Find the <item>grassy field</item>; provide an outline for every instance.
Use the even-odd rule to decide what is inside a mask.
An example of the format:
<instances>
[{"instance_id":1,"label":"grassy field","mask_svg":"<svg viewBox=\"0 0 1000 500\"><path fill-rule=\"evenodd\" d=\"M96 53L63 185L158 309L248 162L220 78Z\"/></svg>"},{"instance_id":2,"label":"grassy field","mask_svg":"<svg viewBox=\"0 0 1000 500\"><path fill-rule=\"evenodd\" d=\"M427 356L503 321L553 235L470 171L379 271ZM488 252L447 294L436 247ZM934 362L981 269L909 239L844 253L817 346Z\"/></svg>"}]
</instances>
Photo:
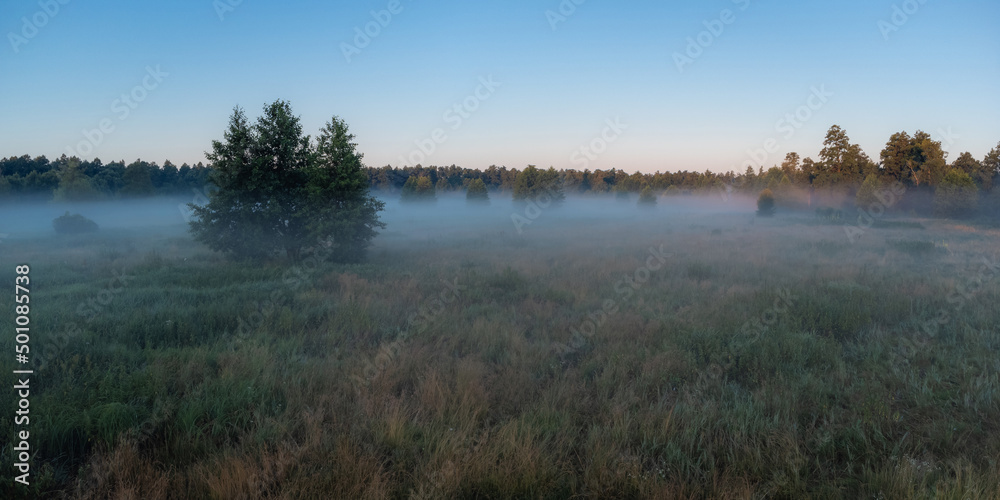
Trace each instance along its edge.
<instances>
[{"instance_id":1,"label":"grassy field","mask_svg":"<svg viewBox=\"0 0 1000 500\"><path fill-rule=\"evenodd\" d=\"M31 380L32 486L15 488L6 471L0 495L48 498L870 498L1000 499L1000 232L946 221L885 218L852 243L842 226L805 213L756 220L747 212L661 206L638 217L633 206L579 211L570 206L545 212L517 232L509 208L496 207L462 223L439 212L390 208L387 228L364 265L278 262L266 265L231 262L193 243L181 227L158 230L107 229L98 236L17 238L4 241L0 279L13 286L15 264L31 264L33 352L49 361ZM11 472L14 391L0 391L3 469ZM13 335L4 334L0 351L14 351ZM0 377L7 388L17 383L9 368ZM13 297L5 293L0 310L12 311ZM13 313L0 317L7 332L13 325Z\"/></svg>"}]
</instances>

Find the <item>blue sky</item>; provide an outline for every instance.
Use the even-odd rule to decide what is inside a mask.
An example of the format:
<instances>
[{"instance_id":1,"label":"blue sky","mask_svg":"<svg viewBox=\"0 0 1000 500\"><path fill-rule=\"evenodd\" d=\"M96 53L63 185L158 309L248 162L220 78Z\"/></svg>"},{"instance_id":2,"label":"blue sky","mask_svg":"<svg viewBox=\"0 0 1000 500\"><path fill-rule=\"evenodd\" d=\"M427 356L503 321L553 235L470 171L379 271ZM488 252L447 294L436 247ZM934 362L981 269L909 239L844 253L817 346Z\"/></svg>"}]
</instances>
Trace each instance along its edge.
<instances>
[{"instance_id":1,"label":"blue sky","mask_svg":"<svg viewBox=\"0 0 1000 500\"><path fill-rule=\"evenodd\" d=\"M952 159L965 150L981 158L1000 141L1000 3L990 0L879 0L793 3L746 0L612 2L596 0L522 2L310 1L211 0L160 2L39 0L3 2L0 28L7 43L0 50L0 156L78 154L87 159L201 162L213 139L221 139L232 108L239 104L254 118L265 103L287 98L312 136L334 114L348 121L369 166L413 162L481 168L494 164L520 168L528 164L561 168L620 168L628 171L743 170L748 163L778 164L789 150L816 157L828 126L838 124L875 159L892 132L924 130L943 142ZM356 38L366 27L375 37ZM678 69L677 55L690 56Z\"/></svg>"}]
</instances>

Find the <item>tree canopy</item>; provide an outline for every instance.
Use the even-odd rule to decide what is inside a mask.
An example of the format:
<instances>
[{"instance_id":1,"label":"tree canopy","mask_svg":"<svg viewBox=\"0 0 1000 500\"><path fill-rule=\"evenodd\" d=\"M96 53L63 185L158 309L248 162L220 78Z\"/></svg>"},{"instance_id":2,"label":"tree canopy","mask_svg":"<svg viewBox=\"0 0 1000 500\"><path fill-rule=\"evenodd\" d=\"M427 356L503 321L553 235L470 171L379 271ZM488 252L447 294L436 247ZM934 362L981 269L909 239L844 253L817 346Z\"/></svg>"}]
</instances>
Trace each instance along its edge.
<instances>
[{"instance_id":1,"label":"tree canopy","mask_svg":"<svg viewBox=\"0 0 1000 500\"><path fill-rule=\"evenodd\" d=\"M191 205L195 217L190 224L195 238L216 250L247 258L268 258L283 253L292 259L298 259L304 248L332 247L331 258L339 260L357 260L363 257L378 228L384 227L377 214L385 205L368 194L368 184L361 160L345 123L335 116L322 130L315 146L303 133L299 118L294 115L288 102L279 100L264 107L263 114L251 125L242 109L237 107L232 114L223 141L212 141L212 151L206 154L214 166L212 181L218 188L210 194L208 203L204 206Z\"/></svg>"}]
</instances>

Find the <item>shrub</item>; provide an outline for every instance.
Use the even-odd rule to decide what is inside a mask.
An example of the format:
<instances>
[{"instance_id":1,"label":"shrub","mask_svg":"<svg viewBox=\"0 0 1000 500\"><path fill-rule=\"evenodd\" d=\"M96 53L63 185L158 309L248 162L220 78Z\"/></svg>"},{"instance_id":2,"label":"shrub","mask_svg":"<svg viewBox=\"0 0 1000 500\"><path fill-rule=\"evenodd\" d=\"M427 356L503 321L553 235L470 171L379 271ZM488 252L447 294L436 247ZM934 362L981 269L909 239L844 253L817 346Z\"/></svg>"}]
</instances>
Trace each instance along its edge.
<instances>
[{"instance_id":1,"label":"shrub","mask_svg":"<svg viewBox=\"0 0 1000 500\"><path fill-rule=\"evenodd\" d=\"M74 234L95 232L98 231L98 225L93 221L79 214L71 214L67 211L64 215L53 220L53 226L56 232L60 234Z\"/></svg>"},{"instance_id":2,"label":"shrub","mask_svg":"<svg viewBox=\"0 0 1000 500\"><path fill-rule=\"evenodd\" d=\"M769 189L764 189L760 194L757 201L758 208L757 213L758 216L769 217L774 215L775 210L774 193Z\"/></svg>"}]
</instances>

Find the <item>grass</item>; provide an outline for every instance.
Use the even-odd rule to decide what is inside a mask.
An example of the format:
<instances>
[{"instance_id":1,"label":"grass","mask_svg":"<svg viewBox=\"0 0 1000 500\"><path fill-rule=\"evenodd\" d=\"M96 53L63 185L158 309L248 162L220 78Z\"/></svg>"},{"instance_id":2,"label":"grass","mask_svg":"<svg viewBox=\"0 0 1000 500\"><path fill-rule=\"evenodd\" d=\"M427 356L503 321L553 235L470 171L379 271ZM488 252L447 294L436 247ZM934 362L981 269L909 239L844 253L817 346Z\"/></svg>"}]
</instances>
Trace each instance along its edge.
<instances>
[{"instance_id":1,"label":"grass","mask_svg":"<svg viewBox=\"0 0 1000 500\"><path fill-rule=\"evenodd\" d=\"M852 245L839 225L815 225L806 217L778 217L749 224L746 216L649 217L624 223L619 215L572 221L544 215L519 236L503 213L493 226L438 231L418 222L380 238L368 264L352 265L243 264L228 262L191 243L185 236L130 233L7 241L0 278L10 284L14 262L32 265L32 316L34 349L75 323L79 328L32 381L33 486L22 490L4 481L0 497L65 498L997 498L1000 494L1000 407L997 317L1000 279L980 271L983 257L995 261L999 233L921 219L928 242L912 240L913 224L874 227ZM562 355L552 346L566 343L589 317L596 327L580 347ZM644 275L649 249L662 246L669 256L665 265ZM117 271L131 277L120 293L102 294ZM107 299L89 321L77 309L97 296ZM982 285L957 305L954 291L977 279ZM943 310L950 318L930 334L923 326ZM12 445L5 439L0 458L13 464ZM0 435L13 435L12 421L1 420ZM407 329L413 315L422 315L423 328ZM13 408L12 391L2 392L3 407ZM0 348L9 353L14 341L5 335ZM0 308L11 310L12 297L2 296ZM451 301L446 282L460 287ZM15 384L8 370L0 382Z\"/></svg>"}]
</instances>

